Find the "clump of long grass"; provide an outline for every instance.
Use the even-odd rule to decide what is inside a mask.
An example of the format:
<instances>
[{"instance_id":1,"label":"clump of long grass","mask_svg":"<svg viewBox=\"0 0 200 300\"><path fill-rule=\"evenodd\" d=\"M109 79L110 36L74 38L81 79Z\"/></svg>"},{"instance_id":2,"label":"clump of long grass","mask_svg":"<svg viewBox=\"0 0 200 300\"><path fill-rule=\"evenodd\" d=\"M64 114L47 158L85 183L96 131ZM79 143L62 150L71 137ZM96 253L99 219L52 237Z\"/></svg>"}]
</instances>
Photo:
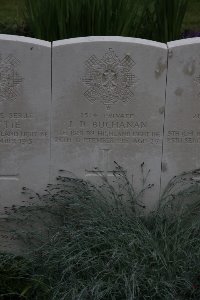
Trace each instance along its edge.
<instances>
[{"instance_id":1,"label":"clump of long grass","mask_svg":"<svg viewBox=\"0 0 200 300\"><path fill-rule=\"evenodd\" d=\"M141 25L144 3L148 0L77 0L26 0L27 21L32 32L35 36L42 39L51 40L61 39L81 36L96 35L112 35L133 36L137 35Z\"/></svg>"},{"instance_id":2,"label":"clump of long grass","mask_svg":"<svg viewBox=\"0 0 200 300\"><path fill-rule=\"evenodd\" d=\"M189 1L190 0L154 0L154 22L155 29L153 32L153 38L162 42L166 42L181 38L180 37L180 35L184 18L186 13Z\"/></svg>"},{"instance_id":3,"label":"clump of long grass","mask_svg":"<svg viewBox=\"0 0 200 300\"><path fill-rule=\"evenodd\" d=\"M188 0L25 0L26 8L26 21L33 35L37 38L48 40L55 40L74 37L87 36L111 36L113 35L146 38L164 42L180 38L183 20L187 9Z\"/></svg>"},{"instance_id":4,"label":"clump of long grass","mask_svg":"<svg viewBox=\"0 0 200 300\"><path fill-rule=\"evenodd\" d=\"M0 299L5 300L20 300L24 299L31 300L44 300L48 299L46 291L48 287L42 283L39 278L35 272L35 268L33 264L29 260L24 257L2 252L0 255Z\"/></svg>"},{"instance_id":5,"label":"clump of long grass","mask_svg":"<svg viewBox=\"0 0 200 300\"><path fill-rule=\"evenodd\" d=\"M47 239L27 255L30 265L34 266L33 276L37 276L39 282L48 287L48 292L45 299L60 300L68 299L73 300L101 300L160 299L186 299L200 299L200 190L197 184L192 182L191 178L196 172L189 174L184 173L172 179L164 192L161 204L157 210L147 215L143 213L143 209L138 201L138 194L128 180L124 171L118 166L119 172L114 173L120 184L111 185L106 177L102 177L102 185L98 187L77 178L71 177L62 171L57 184L48 186L44 196L34 195L46 205L37 206L37 210L44 213L44 207L51 217L45 225L50 231ZM184 181L186 185L186 192L180 191ZM152 186L147 184L144 188L143 192ZM59 219L60 223L55 226L54 221ZM34 236L40 236L40 229ZM180 199L184 194L184 204ZM196 196L191 203L191 196ZM25 188L23 192L29 192ZM34 197L31 192L30 197ZM25 212L23 208L23 216Z\"/></svg>"}]
</instances>

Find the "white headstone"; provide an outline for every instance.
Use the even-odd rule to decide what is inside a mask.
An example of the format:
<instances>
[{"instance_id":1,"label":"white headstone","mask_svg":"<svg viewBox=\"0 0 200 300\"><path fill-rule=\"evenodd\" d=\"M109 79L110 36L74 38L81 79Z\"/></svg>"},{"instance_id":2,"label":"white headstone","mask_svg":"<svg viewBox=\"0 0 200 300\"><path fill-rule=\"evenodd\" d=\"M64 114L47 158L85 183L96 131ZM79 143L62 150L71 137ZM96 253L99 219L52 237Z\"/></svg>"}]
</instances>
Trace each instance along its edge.
<instances>
[{"instance_id":1,"label":"white headstone","mask_svg":"<svg viewBox=\"0 0 200 300\"><path fill-rule=\"evenodd\" d=\"M172 177L176 176L185 172L200 168L200 38L192 38L168 43L169 53L168 70L166 107L165 118L165 128L163 154L162 173L162 190L166 187ZM200 181L200 173L193 176L193 180Z\"/></svg>"},{"instance_id":2,"label":"white headstone","mask_svg":"<svg viewBox=\"0 0 200 300\"><path fill-rule=\"evenodd\" d=\"M50 144L50 115L51 93L51 43L29 38L13 36L0 35L0 210L8 206L17 205L22 204L23 197L21 193L23 186L32 189L36 192L43 190L49 180Z\"/></svg>"},{"instance_id":3,"label":"white headstone","mask_svg":"<svg viewBox=\"0 0 200 300\"><path fill-rule=\"evenodd\" d=\"M144 161L145 172L150 171L147 184L156 184L146 192L146 205L151 209L159 198L159 190L161 163L164 114L166 76L167 64L167 48L165 44L138 39L118 37L89 37L53 42L52 87L53 97L52 118L52 179L57 175L60 168L74 173L78 177L85 179L92 180L103 174L112 180L115 167L115 161L126 170L128 177L139 192L142 186L141 165Z\"/></svg>"}]
</instances>

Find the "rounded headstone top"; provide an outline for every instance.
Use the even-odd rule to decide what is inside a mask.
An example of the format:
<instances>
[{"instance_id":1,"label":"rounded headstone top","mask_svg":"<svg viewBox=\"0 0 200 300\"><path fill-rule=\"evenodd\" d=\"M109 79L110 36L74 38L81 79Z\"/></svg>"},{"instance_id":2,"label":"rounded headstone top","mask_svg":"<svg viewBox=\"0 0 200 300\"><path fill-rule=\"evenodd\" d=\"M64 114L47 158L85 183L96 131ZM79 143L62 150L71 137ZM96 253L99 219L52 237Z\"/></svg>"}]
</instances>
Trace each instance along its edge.
<instances>
[{"instance_id":1,"label":"rounded headstone top","mask_svg":"<svg viewBox=\"0 0 200 300\"><path fill-rule=\"evenodd\" d=\"M55 41L53 43L53 47L64 46L70 44L88 43L97 42L115 42L130 43L144 45L149 46L166 49L167 48L166 44L149 40L142 39L136 38L127 37L117 36L90 36L86 37L82 37L67 39Z\"/></svg>"}]
</instances>

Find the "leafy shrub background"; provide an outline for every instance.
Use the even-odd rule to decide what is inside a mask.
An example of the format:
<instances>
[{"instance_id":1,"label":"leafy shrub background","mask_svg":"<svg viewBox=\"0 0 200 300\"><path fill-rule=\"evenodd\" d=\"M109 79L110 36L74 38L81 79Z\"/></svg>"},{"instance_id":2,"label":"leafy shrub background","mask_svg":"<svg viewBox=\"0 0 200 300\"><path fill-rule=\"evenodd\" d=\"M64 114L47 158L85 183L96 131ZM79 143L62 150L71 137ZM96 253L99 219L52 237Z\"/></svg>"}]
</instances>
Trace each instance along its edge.
<instances>
[{"instance_id":1,"label":"leafy shrub background","mask_svg":"<svg viewBox=\"0 0 200 300\"><path fill-rule=\"evenodd\" d=\"M81 16L80 8L76 8L78 2L85 10L82 14L82 20L84 21L84 31L86 26L92 27L86 31L91 35L101 23L103 27L101 31L103 31L107 34L104 29L109 27L102 22L110 19L111 12L103 16L103 20L96 9L100 3L104 6L100 10L105 12L105 0L90 0L91 4L90 8L87 4L89 0L85 0L85 7L82 0L73 0L73 7L69 4L71 0L40 0L1 0L0 21L0 33L14 34L39 37L41 33L46 40L52 40L52 34L48 29L53 29L53 36L56 36L56 39L69 36L77 36L77 28L75 21L79 24L83 25L79 20ZM135 37L147 38L160 41L164 39L168 41L177 38L181 38L179 33L176 37L171 37L171 33L168 32L171 28L174 35L174 29L182 32L187 31L193 31L191 36L196 36L196 32L200 31L200 14L198 13L200 9L200 4L199 0L191 0L187 1L183 0L151 0L147 1L143 0L139 1L135 0L124 1L118 0L113 1L108 0L108 8L115 8L114 15L117 11L120 2L124 5L130 2L132 7L135 7L136 11L138 7L142 8L137 13L131 15L137 17L131 21L137 26L132 31L129 27L130 37L132 33ZM70 21L65 19L66 15L65 10L59 11L68 6L72 11L67 12L70 16L74 15L74 19ZM117 22L123 24L125 15L118 11L118 18ZM182 14L184 14L184 7L186 2L188 3L184 20L183 18L182 28L179 28L182 21ZM72 26L73 23L76 27L72 28L68 31L68 25ZM56 4L57 7L56 12L51 11ZM120 34L113 31L115 36ZM128 17L132 14L128 10ZM130 22L125 19L126 25ZM79 27L78 31L83 32ZM187 33L186 37L191 37ZM91 6L93 10L89 11ZM27 5L28 11L25 10ZM121 12L125 12L124 8ZM186 35L181 35L182 38ZM38 24L31 24L35 22ZM97 24L90 24L94 22Z\"/></svg>"},{"instance_id":2,"label":"leafy shrub background","mask_svg":"<svg viewBox=\"0 0 200 300\"><path fill-rule=\"evenodd\" d=\"M27 22L31 31L37 38L49 40L54 40L82 36L97 35L114 35L134 37L141 37L165 42L171 40L176 39L180 37L182 23L187 9L188 0L26 0Z\"/></svg>"}]
</instances>

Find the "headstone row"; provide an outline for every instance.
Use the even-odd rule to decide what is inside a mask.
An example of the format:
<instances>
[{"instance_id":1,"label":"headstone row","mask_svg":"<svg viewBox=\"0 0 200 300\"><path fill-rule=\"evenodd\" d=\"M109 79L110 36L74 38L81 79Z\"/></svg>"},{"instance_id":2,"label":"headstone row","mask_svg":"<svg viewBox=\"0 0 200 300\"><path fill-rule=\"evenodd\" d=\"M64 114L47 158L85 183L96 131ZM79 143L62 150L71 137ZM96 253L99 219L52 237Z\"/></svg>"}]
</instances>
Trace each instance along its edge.
<instances>
[{"instance_id":1,"label":"headstone row","mask_svg":"<svg viewBox=\"0 0 200 300\"><path fill-rule=\"evenodd\" d=\"M118 37L86 37L54 42L52 46L49 42L28 38L0 35L0 210L6 206L19 205L25 200L20 192L23 186L40 193L49 182L53 182L60 169L64 169L83 179L95 180L104 174L112 182L121 169L116 169L115 162L123 168L138 194L144 185L148 188L142 203L150 209L154 208L160 196L160 185L162 191L172 177L184 171L200 168L200 59L200 38L171 42L167 45L160 43L138 39Z\"/></svg>"}]
</instances>

